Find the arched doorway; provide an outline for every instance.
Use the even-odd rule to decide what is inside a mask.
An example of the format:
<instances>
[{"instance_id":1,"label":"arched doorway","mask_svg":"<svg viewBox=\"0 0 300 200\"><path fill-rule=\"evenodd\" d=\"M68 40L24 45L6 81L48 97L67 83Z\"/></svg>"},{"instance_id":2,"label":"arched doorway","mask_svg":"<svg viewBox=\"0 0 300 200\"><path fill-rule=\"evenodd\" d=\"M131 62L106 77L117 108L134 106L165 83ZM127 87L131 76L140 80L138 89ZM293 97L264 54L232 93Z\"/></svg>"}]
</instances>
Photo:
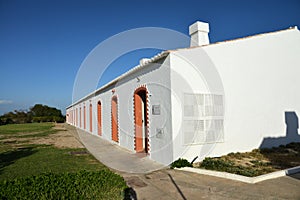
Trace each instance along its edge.
<instances>
[{"instance_id":1,"label":"arched doorway","mask_svg":"<svg viewBox=\"0 0 300 200\"><path fill-rule=\"evenodd\" d=\"M116 142L118 142L118 113L118 100L116 96L113 96L111 102L111 114L112 136L112 140Z\"/></svg>"},{"instance_id":2,"label":"arched doorway","mask_svg":"<svg viewBox=\"0 0 300 200\"><path fill-rule=\"evenodd\" d=\"M79 113L79 125L80 129L82 126L82 121L81 123L82 119L82 115L81 108L80 106Z\"/></svg>"},{"instance_id":3,"label":"arched doorway","mask_svg":"<svg viewBox=\"0 0 300 200\"><path fill-rule=\"evenodd\" d=\"M83 121L83 125L85 130L86 128L86 106L84 105L83 113L84 111L83 116L84 114L83 119L84 117Z\"/></svg>"},{"instance_id":4,"label":"arched doorway","mask_svg":"<svg viewBox=\"0 0 300 200\"><path fill-rule=\"evenodd\" d=\"M102 134L102 120L101 116L102 118L102 112L101 103L102 102L98 101L97 106L97 115L98 129L98 135L101 136Z\"/></svg>"},{"instance_id":5,"label":"arched doorway","mask_svg":"<svg viewBox=\"0 0 300 200\"><path fill-rule=\"evenodd\" d=\"M92 132L93 131L92 126L92 120L93 122L92 115L92 105L90 102L89 115L89 120L90 124L89 122L90 128L90 132Z\"/></svg>"},{"instance_id":6,"label":"arched doorway","mask_svg":"<svg viewBox=\"0 0 300 200\"><path fill-rule=\"evenodd\" d=\"M140 152L148 153L149 149L148 141L148 129L147 102L147 89L144 87L140 87L135 91L134 96L134 110L135 130L135 149L137 153L142 153Z\"/></svg>"},{"instance_id":7,"label":"arched doorway","mask_svg":"<svg viewBox=\"0 0 300 200\"><path fill-rule=\"evenodd\" d=\"M75 115L75 126L78 126L78 108L76 108Z\"/></svg>"}]
</instances>

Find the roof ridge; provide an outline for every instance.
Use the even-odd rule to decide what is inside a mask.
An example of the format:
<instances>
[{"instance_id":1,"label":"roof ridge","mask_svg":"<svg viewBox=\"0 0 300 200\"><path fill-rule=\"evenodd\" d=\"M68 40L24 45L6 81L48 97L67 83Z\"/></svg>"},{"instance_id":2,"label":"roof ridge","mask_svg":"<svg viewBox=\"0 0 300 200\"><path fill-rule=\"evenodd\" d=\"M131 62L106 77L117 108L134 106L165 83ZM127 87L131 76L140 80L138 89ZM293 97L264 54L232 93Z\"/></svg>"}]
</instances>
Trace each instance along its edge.
<instances>
[{"instance_id":1,"label":"roof ridge","mask_svg":"<svg viewBox=\"0 0 300 200\"><path fill-rule=\"evenodd\" d=\"M149 59L149 60L142 64L137 65L133 67L124 73L105 84L81 98L77 100L67 107L68 108L82 102L91 96L102 90L103 90L114 84L123 78L148 65L149 64L154 62L161 58L165 57L166 56L170 53L175 52L181 50L186 50L190 49L206 47L214 45L242 40L248 39L261 36L273 34L286 31L293 30L298 30L298 26L293 26L295 27L290 27L286 29L279 30L271 32L259 33L260 34L251 35L239 38L227 40L222 41L204 45L191 47L181 48L170 50L165 50L157 54L150 58Z\"/></svg>"},{"instance_id":2,"label":"roof ridge","mask_svg":"<svg viewBox=\"0 0 300 200\"><path fill-rule=\"evenodd\" d=\"M238 38L226 40L208 44L199 46L190 47L174 49L175 50L169 50L169 52L172 52L180 50L187 50L189 49L200 48L215 45L231 42L242 40L249 39L256 37L258 37L273 34L286 31L294 30L298 30L298 28L297 26L293 26L285 29L269 32L260 33L252 35L250 35Z\"/></svg>"}]
</instances>

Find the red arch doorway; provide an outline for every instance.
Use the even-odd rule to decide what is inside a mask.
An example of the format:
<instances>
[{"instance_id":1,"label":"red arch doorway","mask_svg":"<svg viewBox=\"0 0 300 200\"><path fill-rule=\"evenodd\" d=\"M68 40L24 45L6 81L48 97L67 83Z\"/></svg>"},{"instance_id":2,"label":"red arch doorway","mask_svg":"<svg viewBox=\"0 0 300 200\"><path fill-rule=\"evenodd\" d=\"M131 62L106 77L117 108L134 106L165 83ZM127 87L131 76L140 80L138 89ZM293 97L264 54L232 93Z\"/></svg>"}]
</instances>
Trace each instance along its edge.
<instances>
[{"instance_id":1,"label":"red arch doorway","mask_svg":"<svg viewBox=\"0 0 300 200\"><path fill-rule=\"evenodd\" d=\"M93 120L92 115L93 117L92 112L92 105L90 102L89 115L90 128L90 132L94 131L93 130L92 122Z\"/></svg>"},{"instance_id":2,"label":"red arch doorway","mask_svg":"<svg viewBox=\"0 0 300 200\"><path fill-rule=\"evenodd\" d=\"M111 115L112 131L112 140L116 142L118 142L119 138L118 137L118 100L116 96L114 96L113 98L112 96L111 105Z\"/></svg>"},{"instance_id":3,"label":"red arch doorway","mask_svg":"<svg viewBox=\"0 0 300 200\"><path fill-rule=\"evenodd\" d=\"M134 109L135 129L135 149L137 153L147 153L149 152L148 137L148 126L147 105L147 91L145 87L140 87L135 91L134 96Z\"/></svg>"},{"instance_id":4,"label":"red arch doorway","mask_svg":"<svg viewBox=\"0 0 300 200\"><path fill-rule=\"evenodd\" d=\"M83 115L84 120L83 118L84 122L83 120L84 129L86 129L86 107L84 104L84 110L83 108L84 112L83 110L84 114L83 112L84 116Z\"/></svg>"},{"instance_id":5,"label":"red arch doorway","mask_svg":"<svg viewBox=\"0 0 300 200\"><path fill-rule=\"evenodd\" d=\"M101 116L102 118L102 112L101 103L102 102L98 101L97 106L97 114L98 128L98 135L101 136L102 134L102 120Z\"/></svg>"}]
</instances>

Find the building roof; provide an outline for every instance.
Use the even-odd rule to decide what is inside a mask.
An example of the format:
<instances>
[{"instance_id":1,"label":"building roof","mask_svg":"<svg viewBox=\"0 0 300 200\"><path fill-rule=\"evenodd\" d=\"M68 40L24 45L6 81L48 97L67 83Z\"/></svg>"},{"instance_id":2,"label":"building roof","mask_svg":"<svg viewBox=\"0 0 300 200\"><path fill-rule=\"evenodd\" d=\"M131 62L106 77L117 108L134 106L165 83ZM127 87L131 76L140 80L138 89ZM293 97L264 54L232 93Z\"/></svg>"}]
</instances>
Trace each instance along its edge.
<instances>
[{"instance_id":1,"label":"building roof","mask_svg":"<svg viewBox=\"0 0 300 200\"><path fill-rule=\"evenodd\" d=\"M169 50L169 52L174 52L180 50L186 50L190 49L201 48L211 46L217 45L224 44L232 42L242 41L250 39L259 38L257 37L267 36L280 33L289 31L293 30L297 30L299 31L297 26L293 26L295 27L289 27L289 28L276 31L271 32L261 33L257 34L234 39L221 41L219 42L212 43L204 45L191 47L182 48L173 50Z\"/></svg>"},{"instance_id":2,"label":"building roof","mask_svg":"<svg viewBox=\"0 0 300 200\"><path fill-rule=\"evenodd\" d=\"M176 51L200 48L216 45L225 44L227 43L239 41L246 40L269 35L294 30L298 30L297 26L296 26L285 29L271 32L263 33L258 34L235 39L222 41L205 45L192 47L182 48L171 50L162 51L162 52L154 56L143 63L140 64L134 67L128 71L109 82L98 89L94 91L82 98L73 103L66 108L69 108L82 102L86 100L97 93L115 84L122 79L134 73L143 68L147 67L150 63L154 63L156 61L169 55L169 53L176 52Z\"/></svg>"},{"instance_id":3,"label":"building roof","mask_svg":"<svg viewBox=\"0 0 300 200\"><path fill-rule=\"evenodd\" d=\"M169 54L169 51L162 51L162 52L150 58L142 64L140 64L134 67L128 71L121 75L117 77L111 81L106 84L102 86L98 89L94 91L82 98L73 103L66 108L68 108L73 106L84 101L102 90L103 90L115 84L119 81L127 76L128 76L145 67L151 63L153 63L158 60L165 57Z\"/></svg>"}]
</instances>

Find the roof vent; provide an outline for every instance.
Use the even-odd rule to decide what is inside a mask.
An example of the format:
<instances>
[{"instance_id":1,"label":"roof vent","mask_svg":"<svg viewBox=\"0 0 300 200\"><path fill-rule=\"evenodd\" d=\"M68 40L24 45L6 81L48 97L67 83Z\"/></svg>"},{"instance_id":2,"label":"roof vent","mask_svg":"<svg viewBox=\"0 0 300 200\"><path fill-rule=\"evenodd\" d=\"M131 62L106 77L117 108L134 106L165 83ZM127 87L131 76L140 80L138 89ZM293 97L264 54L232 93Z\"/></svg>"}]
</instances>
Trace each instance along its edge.
<instances>
[{"instance_id":1,"label":"roof vent","mask_svg":"<svg viewBox=\"0 0 300 200\"><path fill-rule=\"evenodd\" d=\"M139 62L141 66L148 64L151 60L152 59L146 58L142 58L142 60L141 58Z\"/></svg>"},{"instance_id":2,"label":"roof vent","mask_svg":"<svg viewBox=\"0 0 300 200\"><path fill-rule=\"evenodd\" d=\"M190 47L206 45L209 44L209 35L208 37L209 29L209 24L205 22L202 22L198 21L193 24L189 26L189 35L191 36Z\"/></svg>"}]
</instances>

